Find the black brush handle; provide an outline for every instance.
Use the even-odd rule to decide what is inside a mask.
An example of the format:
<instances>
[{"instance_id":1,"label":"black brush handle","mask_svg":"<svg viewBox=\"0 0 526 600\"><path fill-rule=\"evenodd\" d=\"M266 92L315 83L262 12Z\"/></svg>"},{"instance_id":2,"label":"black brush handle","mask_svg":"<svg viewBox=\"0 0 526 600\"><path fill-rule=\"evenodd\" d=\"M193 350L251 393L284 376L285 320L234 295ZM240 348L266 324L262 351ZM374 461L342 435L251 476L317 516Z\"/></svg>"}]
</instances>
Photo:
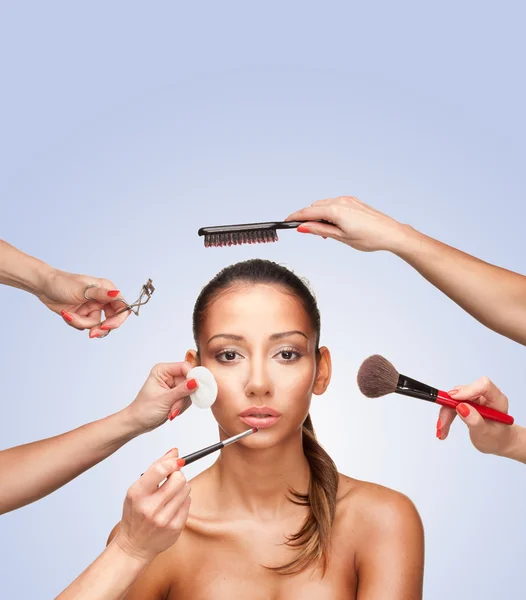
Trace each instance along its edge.
<instances>
[{"instance_id":1,"label":"black brush handle","mask_svg":"<svg viewBox=\"0 0 526 600\"><path fill-rule=\"evenodd\" d=\"M240 224L206 227L198 229L198 235L200 236L212 234L231 233L247 231L269 230L284 229L290 229L295 228L308 221L279 221L277 222L264 222ZM316 222L327 224L333 224L324 220L317 220Z\"/></svg>"},{"instance_id":2,"label":"black brush handle","mask_svg":"<svg viewBox=\"0 0 526 600\"><path fill-rule=\"evenodd\" d=\"M435 402L438 394L438 389L402 374L400 374L397 382L396 393L428 401Z\"/></svg>"},{"instance_id":3,"label":"black brush handle","mask_svg":"<svg viewBox=\"0 0 526 600\"><path fill-rule=\"evenodd\" d=\"M216 451L221 450L224 446L223 442L220 442L207 447L200 450L182 457L185 462L185 466L194 462Z\"/></svg>"}]
</instances>

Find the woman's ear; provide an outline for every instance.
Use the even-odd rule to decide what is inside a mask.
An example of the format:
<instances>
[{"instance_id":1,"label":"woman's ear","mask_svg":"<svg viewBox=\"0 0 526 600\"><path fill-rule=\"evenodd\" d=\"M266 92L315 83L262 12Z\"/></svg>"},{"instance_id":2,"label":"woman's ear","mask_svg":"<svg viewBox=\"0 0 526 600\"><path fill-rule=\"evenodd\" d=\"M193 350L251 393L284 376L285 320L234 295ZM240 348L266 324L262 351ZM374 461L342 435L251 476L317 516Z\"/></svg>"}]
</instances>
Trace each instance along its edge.
<instances>
[{"instance_id":1,"label":"woman's ear","mask_svg":"<svg viewBox=\"0 0 526 600\"><path fill-rule=\"evenodd\" d=\"M313 390L314 395L321 395L326 391L331 379L332 369L332 365L330 352L327 347L320 347L317 356L317 364L316 375Z\"/></svg>"},{"instance_id":2,"label":"woman's ear","mask_svg":"<svg viewBox=\"0 0 526 600\"><path fill-rule=\"evenodd\" d=\"M192 366L193 367L197 366L201 363L198 356L197 351L193 350L188 350L186 353L185 357L185 361L189 362Z\"/></svg>"}]
</instances>

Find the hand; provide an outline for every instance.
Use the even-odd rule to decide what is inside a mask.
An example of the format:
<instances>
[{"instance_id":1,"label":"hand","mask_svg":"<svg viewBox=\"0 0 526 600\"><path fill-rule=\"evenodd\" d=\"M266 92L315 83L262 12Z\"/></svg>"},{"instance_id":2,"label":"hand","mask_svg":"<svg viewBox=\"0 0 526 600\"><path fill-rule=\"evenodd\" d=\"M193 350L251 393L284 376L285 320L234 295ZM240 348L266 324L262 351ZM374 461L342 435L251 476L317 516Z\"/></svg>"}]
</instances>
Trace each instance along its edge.
<instances>
[{"instance_id":1,"label":"hand","mask_svg":"<svg viewBox=\"0 0 526 600\"><path fill-rule=\"evenodd\" d=\"M382 250L393 250L395 242L400 236L403 230L403 226L392 218L370 207L354 197L341 197L316 201L311 206L293 213L287 217L286 221L295 220L308 221L296 229L303 233L311 233L325 238L329 237L344 243L355 249L368 252ZM311 222L318 220L324 220L328 221L334 225Z\"/></svg>"},{"instance_id":2,"label":"hand","mask_svg":"<svg viewBox=\"0 0 526 600\"><path fill-rule=\"evenodd\" d=\"M187 362L160 363L153 367L146 381L133 402L124 410L133 422L136 429L141 433L153 430L165 422L168 418L172 419L176 416L183 413L191 404L189 393L197 388L198 382L194 379L186 380L186 375L193 366Z\"/></svg>"},{"instance_id":3,"label":"hand","mask_svg":"<svg viewBox=\"0 0 526 600\"><path fill-rule=\"evenodd\" d=\"M514 440L515 431L511 426L484 419L475 408L463 403L457 406L455 410L445 407L441 407L437 424L437 437L442 440L446 439L452 422L457 414L468 427L470 438L473 444L480 452L498 455L506 455L506 450ZM482 377L470 385L458 386L447 393L456 400L467 400L491 407L505 413L508 413L508 399L493 382L486 377Z\"/></svg>"},{"instance_id":4,"label":"hand","mask_svg":"<svg viewBox=\"0 0 526 600\"><path fill-rule=\"evenodd\" d=\"M190 504L190 486L179 468L177 459L178 453L177 449L173 449L162 458L156 461L128 490L124 504L122 520L115 541L125 553L142 561L150 561L175 543L181 534L188 516Z\"/></svg>"},{"instance_id":5,"label":"hand","mask_svg":"<svg viewBox=\"0 0 526 600\"><path fill-rule=\"evenodd\" d=\"M130 315L130 311L125 311L113 318L114 314L125 307L123 301L118 299L120 292L110 280L69 273L58 270L53 270L52 274L44 279L43 287L35 294L50 310L61 315L65 323L79 330L90 329L89 338L106 337L112 329L118 328ZM83 294L86 286L94 283L97 287L88 288L85 294L91 299L87 301ZM101 324L101 314L103 310L105 314L105 319Z\"/></svg>"}]
</instances>

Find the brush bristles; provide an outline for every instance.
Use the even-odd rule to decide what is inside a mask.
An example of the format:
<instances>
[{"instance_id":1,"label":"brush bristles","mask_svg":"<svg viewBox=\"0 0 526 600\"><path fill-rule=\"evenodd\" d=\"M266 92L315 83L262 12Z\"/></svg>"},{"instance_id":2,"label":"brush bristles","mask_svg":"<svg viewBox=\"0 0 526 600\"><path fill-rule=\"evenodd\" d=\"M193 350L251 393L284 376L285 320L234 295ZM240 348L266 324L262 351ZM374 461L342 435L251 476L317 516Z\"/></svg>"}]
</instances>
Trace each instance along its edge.
<instances>
[{"instance_id":1,"label":"brush bristles","mask_svg":"<svg viewBox=\"0 0 526 600\"><path fill-rule=\"evenodd\" d=\"M260 243L274 242L278 241L278 235L276 231L272 229L264 229L260 230L224 233L206 234L204 237L204 241L205 247L220 247L245 244Z\"/></svg>"},{"instance_id":2,"label":"brush bristles","mask_svg":"<svg viewBox=\"0 0 526 600\"><path fill-rule=\"evenodd\" d=\"M358 372L357 380L360 391L367 397L372 398L377 398L393 392L396 390L399 374L395 367L386 359L379 355L373 355L366 359L362 364Z\"/></svg>"}]
</instances>

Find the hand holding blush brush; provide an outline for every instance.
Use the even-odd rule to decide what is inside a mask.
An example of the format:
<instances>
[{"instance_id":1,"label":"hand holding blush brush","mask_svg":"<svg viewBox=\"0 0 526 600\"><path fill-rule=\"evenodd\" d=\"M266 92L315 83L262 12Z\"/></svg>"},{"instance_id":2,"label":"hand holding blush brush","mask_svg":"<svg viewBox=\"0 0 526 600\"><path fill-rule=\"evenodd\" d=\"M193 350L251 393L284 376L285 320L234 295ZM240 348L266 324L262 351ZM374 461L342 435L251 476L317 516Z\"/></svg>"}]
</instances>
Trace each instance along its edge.
<instances>
[{"instance_id":1,"label":"hand holding blush brush","mask_svg":"<svg viewBox=\"0 0 526 600\"><path fill-rule=\"evenodd\" d=\"M485 419L499 423L510 425L514 423L513 417L503 412L484 405L472 400L457 400L449 394L443 391L399 373L389 361L380 355L373 355L366 359L362 364L359 370L357 379L360 390L366 397L377 398L392 393L396 393L435 403L454 410L460 405L468 405L473 408ZM458 412L462 415L462 407Z\"/></svg>"}]
</instances>

